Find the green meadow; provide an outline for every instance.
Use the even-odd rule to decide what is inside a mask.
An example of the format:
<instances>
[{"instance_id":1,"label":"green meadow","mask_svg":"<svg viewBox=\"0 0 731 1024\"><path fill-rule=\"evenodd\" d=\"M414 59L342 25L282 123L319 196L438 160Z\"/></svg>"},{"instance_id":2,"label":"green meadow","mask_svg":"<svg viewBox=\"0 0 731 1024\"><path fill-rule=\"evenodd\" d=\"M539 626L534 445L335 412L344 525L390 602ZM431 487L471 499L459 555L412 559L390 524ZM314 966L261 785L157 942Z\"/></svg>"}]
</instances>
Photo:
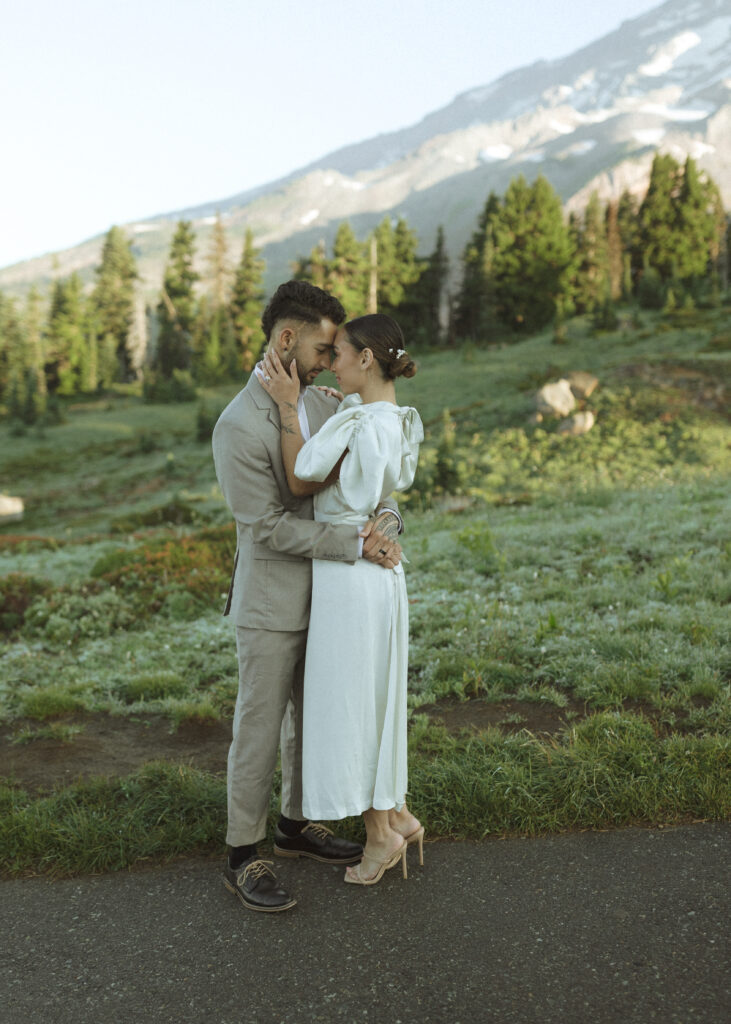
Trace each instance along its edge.
<instances>
[{"instance_id":1,"label":"green meadow","mask_svg":"<svg viewBox=\"0 0 731 1024\"><path fill-rule=\"evenodd\" d=\"M417 480L402 496L411 620L410 694L411 802L432 837L480 837L720 818L729 815L730 441L727 402L731 309L626 315L614 333L596 333L580 318L569 322L560 345L549 331L518 343L422 354L417 377L400 383L399 401L418 407L427 430ZM220 616L236 540L214 474L208 437L217 414L238 388L202 390L196 403L145 405L134 387L66 407L62 424L17 436L0 425L0 487L26 501L25 519L0 529L0 734L12 768L0 784L0 866L4 873L103 871L195 851L222 852L225 821L225 732L236 698L234 628ZM596 374L600 386L579 405L596 413L596 426L583 437L562 436L553 422L531 423L536 388L575 370ZM217 737L221 767L202 766L193 755L169 757L143 736L161 722L172 736ZM140 753L133 771L109 771L115 742L114 726L140 730ZM106 744L82 760L74 756L102 722Z\"/></svg>"}]
</instances>

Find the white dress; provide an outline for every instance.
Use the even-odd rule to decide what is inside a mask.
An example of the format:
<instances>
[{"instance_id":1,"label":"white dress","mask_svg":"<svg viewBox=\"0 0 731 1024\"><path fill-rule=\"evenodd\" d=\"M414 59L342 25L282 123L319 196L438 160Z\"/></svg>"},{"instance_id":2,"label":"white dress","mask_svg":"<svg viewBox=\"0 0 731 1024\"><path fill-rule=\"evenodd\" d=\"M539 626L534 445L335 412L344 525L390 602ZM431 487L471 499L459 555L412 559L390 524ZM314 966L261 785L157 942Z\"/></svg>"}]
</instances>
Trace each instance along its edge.
<instances>
[{"instance_id":1,"label":"white dress","mask_svg":"<svg viewBox=\"0 0 731 1024\"><path fill-rule=\"evenodd\" d=\"M303 741L303 812L310 819L333 820L360 814L371 807L384 810L404 805L407 785L407 726L408 604L403 569L386 570L361 558L354 564L313 559L313 586L304 683ZM402 490L412 484L424 428L415 409L382 402L363 404L360 395L352 395L299 452L294 473L302 480L323 481L347 448L337 483L314 495L314 512L316 521L352 524L360 528L394 490Z\"/></svg>"}]
</instances>

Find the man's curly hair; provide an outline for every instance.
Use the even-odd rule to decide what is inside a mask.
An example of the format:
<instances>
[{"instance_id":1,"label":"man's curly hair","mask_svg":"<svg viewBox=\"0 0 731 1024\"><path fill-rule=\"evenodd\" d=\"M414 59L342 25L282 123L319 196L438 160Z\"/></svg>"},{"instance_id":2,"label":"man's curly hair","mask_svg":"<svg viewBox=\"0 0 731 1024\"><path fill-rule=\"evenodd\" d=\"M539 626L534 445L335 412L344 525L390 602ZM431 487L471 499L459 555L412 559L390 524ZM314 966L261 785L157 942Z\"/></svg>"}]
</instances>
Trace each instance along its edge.
<instances>
[{"instance_id":1,"label":"man's curly hair","mask_svg":"<svg viewBox=\"0 0 731 1024\"><path fill-rule=\"evenodd\" d=\"M268 343L274 325L280 320L289 319L305 323L318 324L323 318L327 318L337 325L342 323L346 316L345 310L339 300L322 289L305 281L291 280L280 285L272 297L263 313L261 324Z\"/></svg>"}]
</instances>

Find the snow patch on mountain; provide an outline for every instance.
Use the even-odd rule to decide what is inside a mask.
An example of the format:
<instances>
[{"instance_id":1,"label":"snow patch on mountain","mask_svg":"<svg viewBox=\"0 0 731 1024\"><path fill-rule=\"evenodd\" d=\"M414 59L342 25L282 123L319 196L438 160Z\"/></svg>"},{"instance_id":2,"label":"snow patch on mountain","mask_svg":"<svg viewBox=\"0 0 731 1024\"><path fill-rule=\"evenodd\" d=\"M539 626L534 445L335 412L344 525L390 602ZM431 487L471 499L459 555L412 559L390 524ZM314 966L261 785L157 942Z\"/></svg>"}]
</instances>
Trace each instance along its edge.
<instances>
[{"instance_id":1,"label":"snow patch on mountain","mask_svg":"<svg viewBox=\"0 0 731 1024\"><path fill-rule=\"evenodd\" d=\"M666 74L673 66L679 56L701 43L701 38L696 32L686 31L675 37L666 44L655 47L651 49L652 59L648 63L641 65L638 69L640 74L649 77L656 77Z\"/></svg>"},{"instance_id":2,"label":"snow patch on mountain","mask_svg":"<svg viewBox=\"0 0 731 1024\"><path fill-rule=\"evenodd\" d=\"M702 120L711 115L717 109L708 107L692 110L668 107L662 104L650 103L645 103L638 108L641 113L648 113L663 117L668 120L683 122Z\"/></svg>"},{"instance_id":3,"label":"snow patch on mountain","mask_svg":"<svg viewBox=\"0 0 731 1024\"><path fill-rule=\"evenodd\" d=\"M320 214L320 209L313 208L299 218L300 225L306 226L313 222Z\"/></svg>"},{"instance_id":4,"label":"snow patch on mountain","mask_svg":"<svg viewBox=\"0 0 731 1024\"><path fill-rule=\"evenodd\" d=\"M479 152L479 158L485 162L502 161L507 159L513 154L513 148L506 144L496 144L483 147Z\"/></svg>"},{"instance_id":5,"label":"snow patch on mountain","mask_svg":"<svg viewBox=\"0 0 731 1024\"><path fill-rule=\"evenodd\" d=\"M632 137L643 146L652 146L657 145L661 142L665 135L665 129L661 128L653 128L651 129L637 129L632 131Z\"/></svg>"}]
</instances>

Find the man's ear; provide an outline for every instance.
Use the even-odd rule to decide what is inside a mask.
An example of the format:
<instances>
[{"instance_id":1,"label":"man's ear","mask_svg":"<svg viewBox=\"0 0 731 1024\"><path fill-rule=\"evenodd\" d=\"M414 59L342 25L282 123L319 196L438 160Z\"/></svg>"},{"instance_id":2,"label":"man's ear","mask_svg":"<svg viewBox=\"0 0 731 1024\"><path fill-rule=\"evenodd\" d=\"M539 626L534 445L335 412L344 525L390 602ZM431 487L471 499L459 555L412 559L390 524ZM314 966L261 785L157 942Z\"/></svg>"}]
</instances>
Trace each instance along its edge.
<instances>
[{"instance_id":1,"label":"man's ear","mask_svg":"<svg viewBox=\"0 0 731 1024\"><path fill-rule=\"evenodd\" d=\"M279 334L277 348L280 353L287 354L292 350L296 342L296 336L293 330L289 327L283 327Z\"/></svg>"}]
</instances>

